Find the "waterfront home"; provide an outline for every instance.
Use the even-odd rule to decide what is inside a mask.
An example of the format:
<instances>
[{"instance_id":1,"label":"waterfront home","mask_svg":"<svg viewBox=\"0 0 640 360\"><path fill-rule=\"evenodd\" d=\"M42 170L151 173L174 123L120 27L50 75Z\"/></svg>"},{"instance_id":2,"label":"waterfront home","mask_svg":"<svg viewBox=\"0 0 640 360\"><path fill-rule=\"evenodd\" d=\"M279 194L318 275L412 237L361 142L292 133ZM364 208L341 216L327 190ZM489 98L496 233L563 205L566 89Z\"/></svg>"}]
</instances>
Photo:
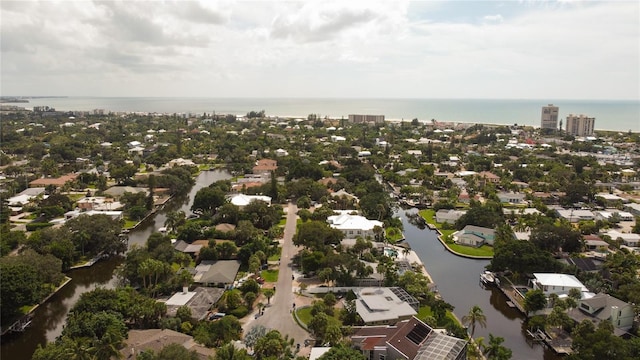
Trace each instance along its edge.
<instances>
[{"instance_id":1,"label":"waterfront home","mask_svg":"<svg viewBox=\"0 0 640 360\"><path fill-rule=\"evenodd\" d=\"M270 206L272 198L268 196L256 195L235 194L230 197L230 203L239 207L242 208L246 206L253 201L261 201L266 202Z\"/></svg>"},{"instance_id":2,"label":"waterfront home","mask_svg":"<svg viewBox=\"0 0 640 360\"><path fill-rule=\"evenodd\" d=\"M494 242L495 236L495 231L492 229L471 225L466 225L463 229L452 234L453 240L456 244L471 246L475 247L479 247L485 244L492 246Z\"/></svg>"},{"instance_id":3,"label":"waterfront home","mask_svg":"<svg viewBox=\"0 0 640 360\"><path fill-rule=\"evenodd\" d=\"M365 238L370 237L375 238L374 228L377 226L383 229L383 223L376 220L370 220L360 215L353 215L354 210L341 210L336 212L339 214L330 216L327 219L328 224L333 228L342 231L346 238L356 238L359 236Z\"/></svg>"},{"instance_id":4,"label":"waterfront home","mask_svg":"<svg viewBox=\"0 0 640 360\"><path fill-rule=\"evenodd\" d=\"M541 290L548 296L553 293L559 295L568 295L569 291L574 288L580 290L583 298L591 297L589 292L588 294L588 289L573 275L558 273L534 273L534 279L529 280L532 288L535 290Z\"/></svg>"},{"instance_id":5,"label":"waterfront home","mask_svg":"<svg viewBox=\"0 0 640 360\"><path fill-rule=\"evenodd\" d=\"M632 305L607 294L600 293L588 299L581 299L578 303L578 307L569 311L568 315L577 322L587 319L593 321L596 326L602 321L608 321L613 325L615 334L619 336L623 335L632 327L634 318L634 311Z\"/></svg>"},{"instance_id":6,"label":"waterfront home","mask_svg":"<svg viewBox=\"0 0 640 360\"><path fill-rule=\"evenodd\" d=\"M401 321L389 326L368 326L357 328L351 338L352 343L355 348L361 351L366 359L403 360L467 360L467 340L449 336L445 332L434 329L414 316L407 320Z\"/></svg>"},{"instance_id":7,"label":"waterfront home","mask_svg":"<svg viewBox=\"0 0 640 360\"><path fill-rule=\"evenodd\" d=\"M174 245L175 250L176 250L180 252L186 253L194 257L199 253L203 246L204 245L198 244L190 244L182 240L178 240Z\"/></svg>"},{"instance_id":8,"label":"waterfront home","mask_svg":"<svg viewBox=\"0 0 640 360\"><path fill-rule=\"evenodd\" d=\"M525 194L521 193L505 192L499 192L497 195L501 203L513 204L517 205L525 203L524 198L525 200Z\"/></svg>"},{"instance_id":9,"label":"waterfront home","mask_svg":"<svg viewBox=\"0 0 640 360\"><path fill-rule=\"evenodd\" d=\"M65 220L69 220L77 217L81 215L93 216L94 215L105 215L110 217L115 220L119 220L123 218L123 211L106 210L100 211L97 210L81 211L77 209L75 210L69 211L64 214Z\"/></svg>"},{"instance_id":10,"label":"waterfront home","mask_svg":"<svg viewBox=\"0 0 640 360\"><path fill-rule=\"evenodd\" d=\"M149 193L147 188L138 187L124 186L113 186L103 192L104 194L109 195L117 199L121 197L124 193L130 193L135 194L141 192L145 193L145 195Z\"/></svg>"},{"instance_id":11,"label":"waterfront home","mask_svg":"<svg viewBox=\"0 0 640 360\"><path fill-rule=\"evenodd\" d=\"M456 221L465 214L466 214L466 210L443 209L441 209L436 212L435 217L437 223L444 223L455 224Z\"/></svg>"},{"instance_id":12,"label":"waterfront home","mask_svg":"<svg viewBox=\"0 0 640 360\"><path fill-rule=\"evenodd\" d=\"M220 260L216 261L204 260L195 268L196 272L193 278L194 282L206 286L228 287L232 285L235 280L237 274L240 267L240 262L237 260Z\"/></svg>"},{"instance_id":13,"label":"waterfront home","mask_svg":"<svg viewBox=\"0 0 640 360\"><path fill-rule=\"evenodd\" d=\"M398 287L389 288L385 287L365 287L356 291L356 310L365 324L371 325L392 324L400 320L408 319L417 314L417 310L420 303L403 289Z\"/></svg>"},{"instance_id":14,"label":"waterfront home","mask_svg":"<svg viewBox=\"0 0 640 360\"><path fill-rule=\"evenodd\" d=\"M97 210L101 211L108 210L117 210L121 209L124 205L117 201L112 198L100 197L85 197L79 200L78 200L76 204L79 209L84 210Z\"/></svg>"}]
</instances>

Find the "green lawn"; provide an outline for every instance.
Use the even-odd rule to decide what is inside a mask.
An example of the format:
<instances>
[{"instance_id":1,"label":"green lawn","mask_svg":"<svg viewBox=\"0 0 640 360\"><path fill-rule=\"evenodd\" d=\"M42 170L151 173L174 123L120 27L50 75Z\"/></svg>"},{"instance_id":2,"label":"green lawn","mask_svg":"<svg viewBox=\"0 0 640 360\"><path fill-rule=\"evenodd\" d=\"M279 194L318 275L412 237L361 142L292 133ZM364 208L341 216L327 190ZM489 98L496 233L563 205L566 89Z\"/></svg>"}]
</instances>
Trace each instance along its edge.
<instances>
[{"instance_id":1,"label":"green lawn","mask_svg":"<svg viewBox=\"0 0 640 360\"><path fill-rule=\"evenodd\" d=\"M279 222L278 225L279 226L280 226L284 227L286 223L286 217L282 217Z\"/></svg>"},{"instance_id":2,"label":"green lawn","mask_svg":"<svg viewBox=\"0 0 640 360\"><path fill-rule=\"evenodd\" d=\"M134 227L138 222L139 221L130 220L126 219L123 228L125 229L129 229Z\"/></svg>"},{"instance_id":3,"label":"green lawn","mask_svg":"<svg viewBox=\"0 0 640 360\"><path fill-rule=\"evenodd\" d=\"M386 237L389 242L393 244L400 240L404 238L402 231L399 229L394 227L390 227L385 229Z\"/></svg>"},{"instance_id":4,"label":"green lawn","mask_svg":"<svg viewBox=\"0 0 640 360\"><path fill-rule=\"evenodd\" d=\"M430 306L426 305L420 307L417 315L416 315L419 319L423 319L429 316L433 318L433 313L431 310ZM459 323L458 321L451 311L447 310L446 315L446 317L450 319L451 321L455 323Z\"/></svg>"},{"instance_id":5,"label":"green lawn","mask_svg":"<svg viewBox=\"0 0 640 360\"><path fill-rule=\"evenodd\" d=\"M304 307L306 308L301 308L296 310L296 311L299 321L306 325L310 322L312 318L311 311L311 307Z\"/></svg>"},{"instance_id":6,"label":"green lawn","mask_svg":"<svg viewBox=\"0 0 640 360\"><path fill-rule=\"evenodd\" d=\"M485 245L478 248L450 243L446 244L454 251L462 254L474 256L494 256L493 247Z\"/></svg>"},{"instance_id":7,"label":"green lawn","mask_svg":"<svg viewBox=\"0 0 640 360\"><path fill-rule=\"evenodd\" d=\"M278 278L279 270L263 270L261 273L261 277L267 282L277 282Z\"/></svg>"},{"instance_id":8,"label":"green lawn","mask_svg":"<svg viewBox=\"0 0 640 360\"><path fill-rule=\"evenodd\" d=\"M424 209L419 211L419 215L424 218L427 222L427 223L436 224L435 221L435 211L432 209Z\"/></svg>"},{"instance_id":9,"label":"green lawn","mask_svg":"<svg viewBox=\"0 0 640 360\"><path fill-rule=\"evenodd\" d=\"M281 251L282 251L281 247L278 247L278 252L274 254L269 256L267 260L270 261L279 261L281 257Z\"/></svg>"}]
</instances>

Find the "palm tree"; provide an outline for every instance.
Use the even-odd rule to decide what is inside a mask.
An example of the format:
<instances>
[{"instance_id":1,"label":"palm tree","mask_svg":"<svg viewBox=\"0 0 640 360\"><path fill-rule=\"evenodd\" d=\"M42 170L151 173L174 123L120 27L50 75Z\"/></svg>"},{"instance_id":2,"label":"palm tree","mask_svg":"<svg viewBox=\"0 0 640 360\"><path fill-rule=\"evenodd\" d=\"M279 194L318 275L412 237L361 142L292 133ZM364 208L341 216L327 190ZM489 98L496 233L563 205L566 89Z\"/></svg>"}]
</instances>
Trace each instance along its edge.
<instances>
[{"instance_id":1,"label":"palm tree","mask_svg":"<svg viewBox=\"0 0 640 360\"><path fill-rule=\"evenodd\" d=\"M233 343L227 343L227 344L216 349L215 360L247 360L252 358L246 353L248 352L244 349L239 349L235 347Z\"/></svg>"},{"instance_id":2,"label":"palm tree","mask_svg":"<svg viewBox=\"0 0 640 360\"><path fill-rule=\"evenodd\" d=\"M484 353L489 360L505 360L510 359L512 355L512 351L502 345L504 338L495 336L493 334L489 334L489 344L483 347Z\"/></svg>"},{"instance_id":3,"label":"palm tree","mask_svg":"<svg viewBox=\"0 0 640 360\"><path fill-rule=\"evenodd\" d=\"M473 338L475 330L476 324L478 324L483 327L486 327L486 317L483 313L482 309L478 305L474 305L470 310L468 314L462 317L462 323L466 325L468 323L471 327L471 331L470 338Z\"/></svg>"},{"instance_id":4,"label":"palm tree","mask_svg":"<svg viewBox=\"0 0 640 360\"><path fill-rule=\"evenodd\" d=\"M275 293L273 289L265 289L263 292L264 296L267 298L268 302L269 305L270 303L270 298L274 296Z\"/></svg>"},{"instance_id":5,"label":"palm tree","mask_svg":"<svg viewBox=\"0 0 640 360\"><path fill-rule=\"evenodd\" d=\"M167 228L168 232L174 232L179 226L183 225L186 221L186 216L185 212L180 210L181 211L175 211L168 213L164 225Z\"/></svg>"}]
</instances>

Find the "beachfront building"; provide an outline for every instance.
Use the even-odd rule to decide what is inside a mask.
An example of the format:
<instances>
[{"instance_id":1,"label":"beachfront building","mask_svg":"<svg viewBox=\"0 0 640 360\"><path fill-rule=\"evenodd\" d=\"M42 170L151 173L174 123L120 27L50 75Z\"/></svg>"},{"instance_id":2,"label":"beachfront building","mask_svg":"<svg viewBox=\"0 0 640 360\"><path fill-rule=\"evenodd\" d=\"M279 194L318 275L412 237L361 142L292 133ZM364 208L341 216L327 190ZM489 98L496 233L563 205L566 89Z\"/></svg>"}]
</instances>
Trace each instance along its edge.
<instances>
[{"instance_id":1,"label":"beachfront building","mask_svg":"<svg viewBox=\"0 0 640 360\"><path fill-rule=\"evenodd\" d=\"M551 129L558 130L558 119L559 107L552 104L547 105L542 107L541 122L541 129Z\"/></svg>"},{"instance_id":2,"label":"beachfront building","mask_svg":"<svg viewBox=\"0 0 640 360\"><path fill-rule=\"evenodd\" d=\"M434 329L416 317L411 318L389 326L367 326L356 329L354 334L351 338L353 346L362 352L365 358L370 360L467 360L467 340L450 336L440 330Z\"/></svg>"},{"instance_id":3,"label":"beachfront building","mask_svg":"<svg viewBox=\"0 0 640 360\"><path fill-rule=\"evenodd\" d=\"M594 128L595 118L584 115L579 115L569 114L566 119L566 132L574 136L582 136L584 137L589 136L593 136Z\"/></svg>"},{"instance_id":4,"label":"beachfront building","mask_svg":"<svg viewBox=\"0 0 640 360\"><path fill-rule=\"evenodd\" d=\"M378 124L384 124L385 120L385 115L368 115L350 114L348 117L350 123L357 123Z\"/></svg>"},{"instance_id":5,"label":"beachfront building","mask_svg":"<svg viewBox=\"0 0 640 360\"><path fill-rule=\"evenodd\" d=\"M370 220L360 215L355 215L351 214L356 210L344 210L340 211L334 211L340 214L327 217L327 221L332 228L342 231L346 238L350 239L359 237L366 238L368 237L375 238L374 228L377 226L383 229L383 223L376 220Z\"/></svg>"},{"instance_id":6,"label":"beachfront building","mask_svg":"<svg viewBox=\"0 0 640 360\"><path fill-rule=\"evenodd\" d=\"M398 321L408 319L417 314L420 303L403 289L398 287L389 288L385 287L366 287L359 289L356 293L356 310L365 324L372 325L393 324Z\"/></svg>"}]
</instances>

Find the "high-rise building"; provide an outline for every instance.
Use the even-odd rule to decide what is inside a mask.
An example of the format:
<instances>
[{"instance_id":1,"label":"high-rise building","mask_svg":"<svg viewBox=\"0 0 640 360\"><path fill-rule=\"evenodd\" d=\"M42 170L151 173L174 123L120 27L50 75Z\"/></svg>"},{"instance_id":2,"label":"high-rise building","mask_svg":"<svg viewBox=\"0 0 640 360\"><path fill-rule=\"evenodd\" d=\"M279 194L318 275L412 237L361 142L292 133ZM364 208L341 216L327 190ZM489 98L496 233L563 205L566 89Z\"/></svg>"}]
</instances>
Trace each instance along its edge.
<instances>
[{"instance_id":1,"label":"high-rise building","mask_svg":"<svg viewBox=\"0 0 640 360\"><path fill-rule=\"evenodd\" d=\"M569 114L566 119L566 132L572 135L577 136L592 136L594 130L595 118L589 117L585 115L579 115Z\"/></svg>"},{"instance_id":2,"label":"high-rise building","mask_svg":"<svg viewBox=\"0 0 640 360\"><path fill-rule=\"evenodd\" d=\"M542 106L541 123L541 129L553 129L558 130L558 116L559 108L550 103L548 106Z\"/></svg>"},{"instance_id":3,"label":"high-rise building","mask_svg":"<svg viewBox=\"0 0 640 360\"><path fill-rule=\"evenodd\" d=\"M385 115L366 115L350 114L349 117L349 122L354 123L359 123L380 124L384 124L385 119Z\"/></svg>"}]
</instances>

